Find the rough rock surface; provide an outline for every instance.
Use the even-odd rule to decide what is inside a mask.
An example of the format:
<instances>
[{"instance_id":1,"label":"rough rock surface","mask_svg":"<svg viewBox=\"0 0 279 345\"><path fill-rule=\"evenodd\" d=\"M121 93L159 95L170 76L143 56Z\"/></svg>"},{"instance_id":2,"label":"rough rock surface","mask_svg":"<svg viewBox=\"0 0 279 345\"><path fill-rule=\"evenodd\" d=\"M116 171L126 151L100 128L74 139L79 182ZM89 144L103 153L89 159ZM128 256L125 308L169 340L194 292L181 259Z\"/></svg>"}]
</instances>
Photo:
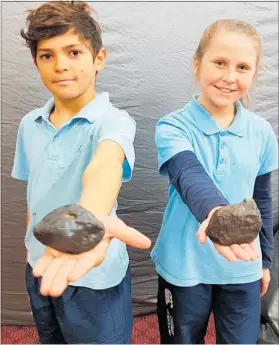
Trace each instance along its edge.
<instances>
[{"instance_id":1,"label":"rough rock surface","mask_svg":"<svg viewBox=\"0 0 279 345\"><path fill-rule=\"evenodd\" d=\"M45 216L34 228L34 235L39 241L45 245L66 253L77 254L93 249L102 239L105 232L103 224L91 213L80 205L76 204L61 206Z\"/></svg>"},{"instance_id":2,"label":"rough rock surface","mask_svg":"<svg viewBox=\"0 0 279 345\"><path fill-rule=\"evenodd\" d=\"M254 200L250 199L237 204L225 206L214 212L209 222L206 232L207 235L212 241L221 245L227 246L235 244L251 243L257 236L262 226L261 215Z\"/></svg>"}]
</instances>

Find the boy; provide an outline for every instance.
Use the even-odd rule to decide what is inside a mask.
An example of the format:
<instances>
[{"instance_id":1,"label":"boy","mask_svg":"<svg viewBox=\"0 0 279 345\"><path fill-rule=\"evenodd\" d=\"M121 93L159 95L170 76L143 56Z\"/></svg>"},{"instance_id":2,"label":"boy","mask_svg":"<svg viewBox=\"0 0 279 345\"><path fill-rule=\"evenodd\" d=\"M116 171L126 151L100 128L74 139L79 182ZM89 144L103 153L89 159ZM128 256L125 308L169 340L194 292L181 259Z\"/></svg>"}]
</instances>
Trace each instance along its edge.
<instances>
[{"instance_id":1,"label":"boy","mask_svg":"<svg viewBox=\"0 0 279 345\"><path fill-rule=\"evenodd\" d=\"M28 29L20 32L31 51L32 57L44 84L53 96L44 107L32 111L22 119L19 128L12 176L17 179L28 181L27 194L28 211L27 216L28 225L25 243L28 251L26 274L26 283L33 314L38 331L41 343L130 343L132 328L131 284L125 243L138 248L149 248L150 240L118 219L116 215L116 201L122 181L127 181L131 178L134 161L133 143L135 132L135 122L127 113L112 106L108 93L95 94L95 77L104 67L107 52L103 47L99 25L91 16L91 7L83 1L46 2L36 10L30 12L27 19ZM103 240L93 250L77 255L69 255L42 245L33 235L33 228L44 216L60 206L74 203L78 203L99 218L104 224L106 233Z\"/></svg>"}]
</instances>

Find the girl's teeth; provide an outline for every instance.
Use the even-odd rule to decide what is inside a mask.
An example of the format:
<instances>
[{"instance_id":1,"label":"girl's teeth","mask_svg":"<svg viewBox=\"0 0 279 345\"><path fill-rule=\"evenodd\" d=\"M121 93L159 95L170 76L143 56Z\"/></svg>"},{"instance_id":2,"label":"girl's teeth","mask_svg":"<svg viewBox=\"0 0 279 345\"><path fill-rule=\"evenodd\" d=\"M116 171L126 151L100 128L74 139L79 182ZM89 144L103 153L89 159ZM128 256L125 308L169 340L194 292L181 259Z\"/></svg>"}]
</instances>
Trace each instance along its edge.
<instances>
[{"instance_id":1,"label":"girl's teeth","mask_svg":"<svg viewBox=\"0 0 279 345\"><path fill-rule=\"evenodd\" d=\"M231 91L231 90L220 88L219 89L219 90L226 93L230 93Z\"/></svg>"}]
</instances>

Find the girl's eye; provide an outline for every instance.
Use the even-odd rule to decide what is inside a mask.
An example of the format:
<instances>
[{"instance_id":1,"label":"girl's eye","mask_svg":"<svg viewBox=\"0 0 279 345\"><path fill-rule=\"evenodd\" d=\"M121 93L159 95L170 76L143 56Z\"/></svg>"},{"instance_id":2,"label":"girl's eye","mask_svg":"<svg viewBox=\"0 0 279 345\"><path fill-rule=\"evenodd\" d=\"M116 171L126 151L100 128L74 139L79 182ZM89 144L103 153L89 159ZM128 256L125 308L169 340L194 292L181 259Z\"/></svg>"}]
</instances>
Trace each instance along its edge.
<instances>
[{"instance_id":1,"label":"girl's eye","mask_svg":"<svg viewBox=\"0 0 279 345\"><path fill-rule=\"evenodd\" d=\"M250 69L245 65L240 65L239 68L240 70L245 71Z\"/></svg>"},{"instance_id":2,"label":"girl's eye","mask_svg":"<svg viewBox=\"0 0 279 345\"><path fill-rule=\"evenodd\" d=\"M225 64L224 61L215 61L215 64L218 66L223 66Z\"/></svg>"},{"instance_id":3,"label":"girl's eye","mask_svg":"<svg viewBox=\"0 0 279 345\"><path fill-rule=\"evenodd\" d=\"M51 54L44 54L40 56L40 59L44 59L47 60L51 58Z\"/></svg>"},{"instance_id":4,"label":"girl's eye","mask_svg":"<svg viewBox=\"0 0 279 345\"><path fill-rule=\"evenodd\" d=\"M71 55L75 57L78 57L82 52L77 50L73 50L72 52L71 50Z\"/></svg>"}]
</instances>

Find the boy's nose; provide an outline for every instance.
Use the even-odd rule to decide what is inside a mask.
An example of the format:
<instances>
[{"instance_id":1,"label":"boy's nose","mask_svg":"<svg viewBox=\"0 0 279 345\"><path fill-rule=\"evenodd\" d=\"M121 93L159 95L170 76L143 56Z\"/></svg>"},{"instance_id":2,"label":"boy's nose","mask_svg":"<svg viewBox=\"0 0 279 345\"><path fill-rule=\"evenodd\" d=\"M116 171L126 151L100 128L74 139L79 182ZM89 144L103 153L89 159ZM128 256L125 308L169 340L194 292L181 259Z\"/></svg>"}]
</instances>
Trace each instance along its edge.
<instances>
[{"instance_id":1,"label":"boy's nose","mask_svg":"<svg viewBox=\"0 0 279 345\"><path fill-rule=\"evenodd\" d=\"M58 66L60 67L56 67L56 72L60 73L59 72L67 71L69 69L62 67Z\"/></svg>"},{"instance_id":2,"label":"boy's nose","mask_svg":"<svg viewBox=\"0 0 279 345\"><path fill-rule=\"evenodd\" d=\"M60 57L56 59L56 63L55 68L56 72L61 73L59 72L67 71L69 67L69 63L66 58Z\"/></svg>"}]
</instances>

